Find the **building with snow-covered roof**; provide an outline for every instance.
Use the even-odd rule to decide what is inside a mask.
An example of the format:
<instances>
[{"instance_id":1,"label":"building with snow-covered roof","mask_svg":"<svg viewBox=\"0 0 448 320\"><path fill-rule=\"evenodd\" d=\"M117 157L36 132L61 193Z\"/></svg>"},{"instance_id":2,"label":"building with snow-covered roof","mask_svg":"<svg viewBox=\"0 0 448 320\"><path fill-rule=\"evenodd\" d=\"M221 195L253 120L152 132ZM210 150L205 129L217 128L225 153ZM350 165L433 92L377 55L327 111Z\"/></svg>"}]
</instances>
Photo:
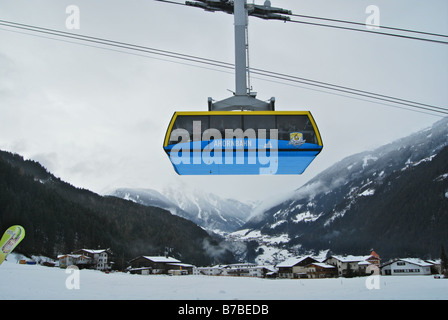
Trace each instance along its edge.
<instances>
[{"instance_id":1,"label":"building with snow-covered roof","mask_svg":"<svg viewBox=\"0 0 448 320\"><path fill-rule=\"evenodd\" d=\"M104 271L110 271L111 269L112 263L110 258L111 254L110 250L106 249L101 249L97 250L91 249L81 249L68 254L64 254L58 255L59 267L64 268L73 265L79 268L89 268Z\"/></svg>"},{"instance_id":2,"label":"building with snow-covered roof","mask_svg":"<svg viewBox=\"0 0 448 320\"><path fill-rule=\"evenodd\" d=\"M431 268L433 264L417 258L401 258L390 261L386 264L382 265L381 270L382 275L431 275Z\"/></svg>"},{"instance_id":3,"label":"building with snow-covered roof","mask_svg":"<svg viewBox=\"0 0 448 320\"><path fill-rule=\"evenodd\" d=\"M92 260L90 257L80 254L61 254L63 255L58 255L57 258L59 262L59 267L62 268L66 268L70 266L76 266L81 269L82 268L88 268L92 266L93 265Z\"/></svg>"},{"instance_id":4,"label":"building with snow-covered roof","mask_svg":"<svg viewBox=\"0 0 448 320\"><path fill-rule=\"evenodd\" d=\"M327 258L324 262L328 264L336 266L338 271L338 276L362 275L374 273L379 273L378 269L380 264L380 258L378 254L372 251L370 255L357 256L353 255L333 255Z\"/></svg>"},{"instance_id":5,"label":"building with snow-covered roof","mask_svg":"<svg viewBox=\"0 0 448 320\"><path fill-rule=\"evenodd\" d=\"M258 277L260 278L275 277L277 273L277 269L274 266L258 265L250 263L239 263L237 264L217 265L209 267L199 267L194 269L194 274L199 275L222 276L237 276Z\"/></svg>"},{"instance_id":6,"label":"building with snow-covered roof","mask_svg":"<svg viewBox=\"0 0 448 320\"><path fill-rule=\"evenodd\" d=\"M186 264L172 257L162 256L139 256L129 261L130 267L129 265L128 269L131 273L150 274L170 274L174 271L186 271L186 273L191 274L193 273L194 266L190 264Z\"/></svg>"},{"instance_id":7,"label":"building with snow-covered roof","mask_svg":"<svg viewBox=\"0 0 448 320\"><path fill-rule=\"evenodd\" d=\"M217 265L213 266L203 267L198 267L194 269L193 274L198 275L204 275L213 276L222 275L223 271L223 267L226 265Z\"/></svg>"},{"instance_id":8,"label":"building with snow-covered roof","mask_svg":"<svg viewBox=\"0 0 448 320\"><path fill-rule=\"evenodd\" d=\"M276 265L278 272L278 278L307 278L307 271L306 266L312 263L321 262L310 256L304 256L300 257L290 258Z\"/></svg>"},{"instance_id":9,"label":"building with snow-covered roof","mask_svg":"<svg viewBox=\"0 0 448 320\"><path fill-rule=\"evenodd\" d=\"M431 267L431 272L434 274L441 274L442 272L441 259L430 259L428 260L424 260L427 262L433 265Z\"/></svg>"},{"instance_id":10,"label":"building with snow-covered roof","mask_svg":"<svg viewBox=\"0 0 448 320\"><path fill-rule=\"evenodd\" d=\"M250 263L242 263L238 264L232 264L228 265L222 269L222 275L235 276L239 276L256 277L263 278L269 275L275 274L276 270L274 267L270 266L258 265Z\"/></svg>"},{"instance_id":11,"label":"building with snow-covered roof","mask_svg":"<svg viewBox=\"0 0 448 320\"><path fill-rule=\"evenodd\" d=\"M80 254L86 256L90 258L94 268L97 270L106 271L110 271L112 267L111 255L112 255L111 251L108 249L82 249L72 252L75 254Z\"/></svg>"},{"instance_id":12,"label":"building with snow-covered roof","mask_svg":"<svg viewBox=\"0 0 448 320\"><path fill-rule=\"evenodd\" d=\"M306 273L308 278L328 278L337 277L338 271L337 273L337 269L335 266L324 263L319 262L315 262L306 266Z\"/></svg>"}]
</instances>

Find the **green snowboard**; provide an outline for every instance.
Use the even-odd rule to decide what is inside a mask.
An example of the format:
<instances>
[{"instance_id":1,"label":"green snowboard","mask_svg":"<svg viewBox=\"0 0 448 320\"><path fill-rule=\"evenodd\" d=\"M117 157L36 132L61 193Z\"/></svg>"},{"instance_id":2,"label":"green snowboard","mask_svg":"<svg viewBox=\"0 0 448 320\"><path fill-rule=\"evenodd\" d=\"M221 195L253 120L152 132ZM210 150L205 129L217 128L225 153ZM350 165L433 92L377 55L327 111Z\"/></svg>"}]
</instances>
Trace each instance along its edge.
<instances>
[{"instance_id":1,"label":"green snowboard","mask_svg":"<svg viewBox=\"0 0 448 320\"><path fill-rule=\"evenodd\" d=\"M7 229L4 234L0 241L0 266L6 258L8 254L12 252L15 248L22 240L25 236L25 231L23 227L18 225L14 225Z\"/></svg>"}]
</instances>

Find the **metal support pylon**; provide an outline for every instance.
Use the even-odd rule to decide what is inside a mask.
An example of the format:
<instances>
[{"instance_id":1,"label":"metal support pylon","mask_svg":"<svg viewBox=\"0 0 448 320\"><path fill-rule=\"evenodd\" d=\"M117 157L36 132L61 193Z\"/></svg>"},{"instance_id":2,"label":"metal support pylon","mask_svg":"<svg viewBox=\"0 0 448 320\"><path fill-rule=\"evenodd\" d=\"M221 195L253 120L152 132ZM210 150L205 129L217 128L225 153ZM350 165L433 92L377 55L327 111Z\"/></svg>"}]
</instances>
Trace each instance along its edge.
<instances>
[{"instance_id":1,"label":"metal support pylon","mask_svg":"<svg viewBox=\"0 0 448 320\"><path fill-rule=\"evenodd\" d=\"M264 19L271 19L287 21L290 18L281 14L291 14L291 11L279 8L271 7L270 1L265 1L264 5L247 4L247 0L196 0L195 2L191 1L186 1L186 5L195 6L211 12L220 11L234 15L235 53L235 92L233 96L220 101L215 101L209 97L208 100L208 107L209 111L251 110L275 110L275 98L273 97L267 102L255 98L256 94L251 92L248 83L248 61L247 57L248 45L247 38L248 16L252 16Z\"/></svg>"}]
</instances>

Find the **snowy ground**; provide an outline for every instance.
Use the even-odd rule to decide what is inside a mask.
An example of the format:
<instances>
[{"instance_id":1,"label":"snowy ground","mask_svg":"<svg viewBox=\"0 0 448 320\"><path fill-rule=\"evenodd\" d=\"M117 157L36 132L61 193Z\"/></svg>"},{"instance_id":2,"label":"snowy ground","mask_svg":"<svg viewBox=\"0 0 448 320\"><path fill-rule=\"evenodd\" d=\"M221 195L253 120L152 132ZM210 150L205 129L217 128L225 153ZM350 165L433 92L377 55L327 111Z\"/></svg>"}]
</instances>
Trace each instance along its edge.
<instances>
[{"instance_id":1,"label":"snowy ground","mask_svg":"<svg viewBox=\"0 0 448 320\"><path fill-rule=\"evenodd\" d=\"M80 270L76 277L74 272L67 273L64 269L46 267L38 265L25 265L19 264L12 258L0 265L0 300L76 300L80 299L89 300L101 299L105 300L126 299L139 300L285 300L309 299L318 300L322 299L331 300L357 299L368 300L448 300L448 280L436 279L432 276L380 276L377 283L372 277L366 286L367 278L307 279L298 280L200 276L174 276L154 275L150 276L115 273L106 274L98 271L90 270ZM73 287L79 283L79 288Z\"/></svg>"}]
</instances>

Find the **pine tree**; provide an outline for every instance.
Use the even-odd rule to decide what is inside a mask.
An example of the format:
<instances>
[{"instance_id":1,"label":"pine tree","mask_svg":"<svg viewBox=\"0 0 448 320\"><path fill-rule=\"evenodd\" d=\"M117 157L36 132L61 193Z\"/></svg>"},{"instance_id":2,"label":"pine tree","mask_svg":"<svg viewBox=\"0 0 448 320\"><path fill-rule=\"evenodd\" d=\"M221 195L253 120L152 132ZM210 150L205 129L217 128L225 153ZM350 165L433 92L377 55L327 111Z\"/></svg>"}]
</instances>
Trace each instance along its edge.
<instances>
[{"instance_id":1,"label":"pine tree","mask_svg":"<svg viewBox=\"0 0 448 320\"><path fill-rule=\"evenodd\" d=\"M351 278L355 276L354 269L353 271L352 267L350 263L347 263L347 267L345 277L347 278Z\"/></svg>"},{"instance_id":2,"label":"pine tree","mask_svg":"<svg viewBox=\"0 0 448 320\"><path fill-rule=\"evenodd\" d=\"M441 261L441 274L444 274L445 277L448 277L448 257L446 253L445 249L443 245L441 245L441 257L440 255Z\"/></svg>"}]
</instances>

